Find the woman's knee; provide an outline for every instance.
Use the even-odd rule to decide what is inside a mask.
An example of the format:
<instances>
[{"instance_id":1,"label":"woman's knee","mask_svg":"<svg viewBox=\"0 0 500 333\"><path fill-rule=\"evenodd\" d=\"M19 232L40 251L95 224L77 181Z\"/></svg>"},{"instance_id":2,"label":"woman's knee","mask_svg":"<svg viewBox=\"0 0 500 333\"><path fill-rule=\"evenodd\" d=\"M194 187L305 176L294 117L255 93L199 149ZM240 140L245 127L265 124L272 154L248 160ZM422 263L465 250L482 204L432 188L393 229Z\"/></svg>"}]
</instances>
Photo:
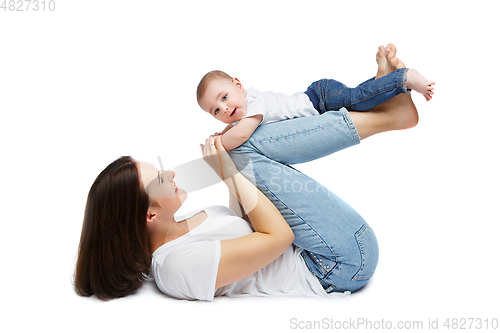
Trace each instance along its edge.
<instances>
[{"instance_id":1,"label":"woman's knee","mask_svg":"<svg viewBox=\"0 0 500 333\"><path fill-rule=\"evenodd\" d=\"M328 292L357 291L365 285L374 274L377 266L379 255L378 243L373 231L365 222L354 235L352 242L346 242L343 250L339 248L337 259L334 265L329 264L333 268L329 271L322 275L316 274L327 291Z\"/></svg>"},{"instance_id":2,"label":"woman's knee","mask_svg":"<svg viewBox=\"0 0 500 333\"><path fill-rule=\"evenodd\" d=\"M366 223L356 232L355 237L357 243L359 254L358 270L356 272L352 277L352 280L357 281L362 281L370 279L373 275L377 266L379 257L379 252L378 243L375 234L371 228Z\"/></svg>"}]
</instances>

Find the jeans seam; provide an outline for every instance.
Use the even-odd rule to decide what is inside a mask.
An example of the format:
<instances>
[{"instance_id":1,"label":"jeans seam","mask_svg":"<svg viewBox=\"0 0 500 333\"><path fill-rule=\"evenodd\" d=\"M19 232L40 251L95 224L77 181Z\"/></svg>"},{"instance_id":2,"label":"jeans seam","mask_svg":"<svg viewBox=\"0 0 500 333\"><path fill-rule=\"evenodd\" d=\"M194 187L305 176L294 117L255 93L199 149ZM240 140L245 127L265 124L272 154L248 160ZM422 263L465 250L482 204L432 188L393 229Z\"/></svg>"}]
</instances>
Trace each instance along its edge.
<instances>
[{"instance_id":1,"label":"jeans seam","mask_svg":"<svg viewBox=\"0 0 500 333\"><path fill-rule=\"evenodd\" d=\"M362 103L370 99L374 96L382 94L398 88L402 88L405 89L404 84L403 84L398 83L391 87L388 87L375 93L375 92L370 95L360 99L355 103L351 103L351 105L354 105Z\"/></svg>"},{"instance_id":2,"label":"jeans seam","mask_svg":"<svg viewBox=\"0 0 500 333\"><path fill-rule=\"evenodd\" d=\"M404 68L407 69L403 72L402 81L402 87L406 95L411 93L411 89L408 89L407 86L407 73L409 69L410 68Z\"/></svg>"},{"instance_id":3,"label":"jeans seam","mask_svg":"<svg viewBox=\"0 0 500 333\"><path fill-rule=\"evenodd\" d=\"M364 224L355 234L358 247L360 251L361 259L361 264L359 269L356 273L352 278L352 280L356 281L361 280L366 280L372 277L373 273L368 275L358 276L363 269L365 265L364 248L363 244L360 243L360 237L368 231L369 227L367 224Z\"/></svg>"},{"instance_id":4,"label":"jeans seam","mask_svg":"<svg viewBox=\"0 0 500 333\"><path fill-rule=\"evenodd\" d=\"M361 140L359 134L352 120L349 115L349 112L344 108L343 108L339 111L342 111L344 119L351 132L355 145L361 144L360 143Z\"/></svg>"},{"instance_id":5,"label":"jeans seam","mask_svg":"<svg viewBox=\"0 0 500 333\"><path fill-rule=\"evenodd\" d=\"M330 124L324 124L326 125L321 125L313 128L290 134L280 136L276 137L269 137L265 139L257 140L253 141L259 143L271 140L276 141L277 141L293 137L299 135L306 134L315 131L323 129L331 128L334 126Z\"/></svg>"}]
</instances>

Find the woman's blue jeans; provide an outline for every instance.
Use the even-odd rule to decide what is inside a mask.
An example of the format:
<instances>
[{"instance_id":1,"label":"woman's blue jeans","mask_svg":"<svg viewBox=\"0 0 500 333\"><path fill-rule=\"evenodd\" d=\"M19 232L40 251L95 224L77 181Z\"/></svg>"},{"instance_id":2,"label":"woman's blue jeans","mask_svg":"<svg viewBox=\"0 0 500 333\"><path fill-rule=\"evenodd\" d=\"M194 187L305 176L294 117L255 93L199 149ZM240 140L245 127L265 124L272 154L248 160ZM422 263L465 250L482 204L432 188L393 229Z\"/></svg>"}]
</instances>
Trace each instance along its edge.
<instances>
[{"instance_id":1,"label":"woman's blue jeans","mask_svg":"<svg viewBox=\"0 0 500 333\"><path fill-rule=\"evenodd\" d=\"M407 68L403 68L394 71L384 76L377 79L372 78L362 83L354 88L350 88L338 81L331 79L325 79L314 82L310 85L305 93L308 95L316 110L322 113L333 110L339 110L344 107L351 111L367 111L378 105L383 103L401 93L409 94L411 90L407 89L406 83L407 75Z\"/></svg>"},{"instance_id":2,"label":"woman's blue jeans","mask_svg":"<svg viewBox=\"0 0 500 333\"><path fill-rule=\"evenodd\" d=\"M378 245L374 232L357 212L332 192L311 178L292 168L289 164L303 163L325 156L359 143L360 139L357 131L346 109L338 111L329 111L321 115L276 122L260 126L247 142L229 153L239 170L259 188L276 206L294 231L295 237L294 245L303 249L301 254L308 268L318 279L327 292L356 291L364 285L374 273L378 260ZM332 166L329 173L339 176L345 175L342 166Z\"/></svg>"}]
</instances>

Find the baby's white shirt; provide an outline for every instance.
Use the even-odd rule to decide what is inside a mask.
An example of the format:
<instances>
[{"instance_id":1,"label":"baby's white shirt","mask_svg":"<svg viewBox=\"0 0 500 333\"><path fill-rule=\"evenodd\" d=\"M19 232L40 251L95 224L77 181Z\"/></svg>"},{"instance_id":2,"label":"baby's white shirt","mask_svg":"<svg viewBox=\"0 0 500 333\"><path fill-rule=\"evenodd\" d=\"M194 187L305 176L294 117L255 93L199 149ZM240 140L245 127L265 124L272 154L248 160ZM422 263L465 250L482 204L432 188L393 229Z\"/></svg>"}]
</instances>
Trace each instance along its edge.
<instances>
[{"instance_id":1,"label":"baby's white shirt","mask_svg":"<svg viewBox=\"0 0 500 333\"><path fill-rule=\"evenodd\" d=\"M253 88L248 88L246 97L247 107L246 115L242 118L245 118L257 115L262 115L263 117L260 125L277 121L307 116L314 116L319 114L306 94L302 92L298 92L292 95L287 95L282 93L266 92L261 92ZM235 126L238 122L233 123Z\"/></svg>"}]
</instances>

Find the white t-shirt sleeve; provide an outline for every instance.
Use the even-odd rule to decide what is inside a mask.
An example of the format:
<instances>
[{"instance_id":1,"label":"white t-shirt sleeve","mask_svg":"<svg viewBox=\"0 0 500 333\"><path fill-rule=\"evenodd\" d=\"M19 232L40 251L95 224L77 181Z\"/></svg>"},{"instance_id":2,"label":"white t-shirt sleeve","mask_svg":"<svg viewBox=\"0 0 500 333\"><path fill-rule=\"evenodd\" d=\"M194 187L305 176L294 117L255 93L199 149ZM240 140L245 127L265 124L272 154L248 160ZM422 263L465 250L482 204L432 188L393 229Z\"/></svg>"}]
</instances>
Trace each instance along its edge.
<instances>
[{"instance_id":1,"label":"white t-shirt sleeve","mask_svg":"<svg viewBox=\"0 0 500 333\"><path fill-rule=\"evenodd\" d=\"M246 113L243 118L246 118L258 115L262 116L261 124L265 123L269 106L267 105L265 99L261 98L262 93L250 87L247 91L247 95L246 100L247 104ZM239 122L235 122L233 125L237 124Z\"/></svg>"},{"instance_id":2,"label":"white t-shirt sleeve","mask_svg":"<svg viewBox=\"0 0 500 333\"><path fill-rule=\"evenodd\" d=\"M266 117L267 113L266 105L260 100L253 100L253 101L247 104L247 112L245 116L242 118L245 118L254 116L258 115L262 115L263 119L262 120L263 122Z\"/></svg>"},{"instance_id":3,"label":"white t-shirt sleeve","mask_svg":"<svg viewBox=\"0 0 500 333\"><path fill-rule=\"evenodd\" d=\"M292 95L287 95L282 93L262 92L252 88L247 89L247 95L246 99L247 103L247 113L244 117L249 117L259 114L263 116L261 123L262 124L299 117L310 116L314 116L319 114L317 110L315 110L313 105L308 96L304 92L299 92Z\"/></svg>"},{"instance_id":4,"label":"white t-shirt sleeve","mask_svg":"<svg viewBox=\"0 0 500 333\"><path fill-rule=\"evenodd\" d=\"M221 247L219 240L192 242L173 251L165 253L154 258L152 268L154 272L156 282L160 290L169 296L180 299L212 301L214 297L218 267L220 259Z\"/></svg>"}]
</instances>

